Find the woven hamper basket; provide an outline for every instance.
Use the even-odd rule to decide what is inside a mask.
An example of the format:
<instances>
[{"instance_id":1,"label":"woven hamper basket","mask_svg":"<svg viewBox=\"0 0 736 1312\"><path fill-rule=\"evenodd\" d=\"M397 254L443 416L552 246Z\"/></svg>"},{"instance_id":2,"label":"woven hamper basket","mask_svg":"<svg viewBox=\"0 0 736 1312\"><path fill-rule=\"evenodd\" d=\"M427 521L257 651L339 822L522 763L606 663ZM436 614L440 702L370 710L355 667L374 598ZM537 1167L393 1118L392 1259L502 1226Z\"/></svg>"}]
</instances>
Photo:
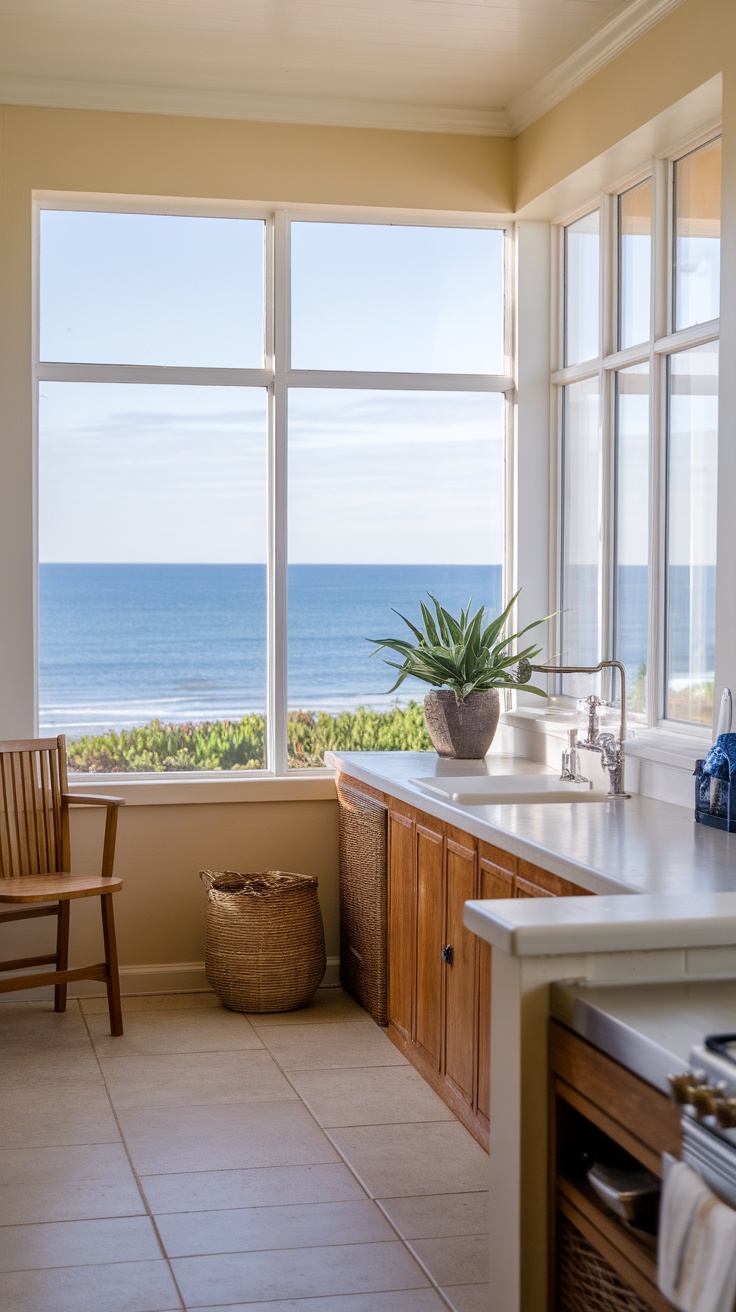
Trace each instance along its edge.
<instances>
[{"instance_id":1,"label":"woven hamper basket","mask_svg":"<svg viewBox=\"0 0 736 1312\"><path fill-rule=\"evenodd\" d=\"M597 1252L568 1220L558 1214L558 1233L557 1312L650 1312L650 1305L639 1297L637 1293L625 1285L607 1261Z\"/></svg>"},{"instance_id":2,"label":"woven hamper basket","mask_svg":"<svg viewBox=\"0 0 736 1312\"><path fill-rule=\"evenodd\" d=\"M200 876L208 894L205 964L206 978L225 1006L235 1011L259 1013L292 1010L302 1007L312 998L324 975L326 964L325 939L315 877L279 871L251 873L200 871Z\"/></svg>"}]
</instances>

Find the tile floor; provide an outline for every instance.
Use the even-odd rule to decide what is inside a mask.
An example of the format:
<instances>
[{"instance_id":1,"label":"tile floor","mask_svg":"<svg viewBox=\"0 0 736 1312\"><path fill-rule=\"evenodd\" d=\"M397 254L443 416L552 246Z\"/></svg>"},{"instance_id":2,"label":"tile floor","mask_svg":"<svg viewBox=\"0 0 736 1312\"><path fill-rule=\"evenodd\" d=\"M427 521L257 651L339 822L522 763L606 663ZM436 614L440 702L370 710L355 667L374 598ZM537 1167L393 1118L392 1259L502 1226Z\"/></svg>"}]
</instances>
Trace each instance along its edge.
<instances>
[{"instance_id":1,"label":"tile floor","mask_svg":"<svg viewBox=\"0 0 736 1312\"><path fill-rule=\"evenodd\" d=\"M245 1017L225 1010L213 994L167 995L127 999L124 1037L110 1038L104 999L70 1002L66 1015L56 1016L47 1001L0 1004L0 1307L6 1312L194 1312L404 1312L487 1312L487 1158L480 1147L361 1008L338 989L325 989L301 1012Z\"/></svg>"}]
</instances>

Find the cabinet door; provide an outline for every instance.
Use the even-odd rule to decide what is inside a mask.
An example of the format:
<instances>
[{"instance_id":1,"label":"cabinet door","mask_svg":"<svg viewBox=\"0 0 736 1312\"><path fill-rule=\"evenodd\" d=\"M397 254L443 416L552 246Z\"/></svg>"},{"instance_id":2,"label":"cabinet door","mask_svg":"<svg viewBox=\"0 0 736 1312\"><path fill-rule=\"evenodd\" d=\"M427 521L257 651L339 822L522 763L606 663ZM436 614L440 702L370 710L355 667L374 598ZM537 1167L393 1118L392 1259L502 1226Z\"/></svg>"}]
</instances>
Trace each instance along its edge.
<instances>
[{"instance_id":1,"label":"cabinet door","mask_svg":"<svg viewBox=\"0 0 736 1312\"><path fill-rule=\"evenodd\" d=\"M417 902L416 961L415 1041L435 1068L439 1069L441 1061L442 998L442 953L444 924L444 844L442 834L417 823L416 838Z\"/></svg>"},{"instance_id":2,"label":"cabinet door","mask_svg":"<svg viewBox=\"0 0 736 1312\"><path fill-rule=\"evenodd\" d=\"M452 960L445 965L445 1077L471 1106L474 1100L477 1011L477 939L463 924L464 902L476 896L476 853L448 837L446 863L446 943L452 950Z\"/></svg>"},{"instance_id":3,"label":"cabinet door","mask_svg":"<svg viewBox=\"0 0 736 1312\"><path fill-rule=\"evenodd\" d=\"M389 1021L408 1039L412 1038L412 1007L415 973L416 905L415 854L415 832L412 820L391 810L389 817L388 938L389 994Z\"/></svg>"},{"instance_id":4,"label":"cabinet door","mask_svg":"<svg viewBox=\"0 0 736 1312\"><path fill-rule=\"evenodd\" d=\"M478 1065L477 1094L477 1111L488 1123L490 1115L490 1035L491 1013L491 945L481 940L478 947L479 967ZM479 897L483 899L510 898L514 896L514 873L481 856L479 860Z\"/></svg>"}]
</instances>

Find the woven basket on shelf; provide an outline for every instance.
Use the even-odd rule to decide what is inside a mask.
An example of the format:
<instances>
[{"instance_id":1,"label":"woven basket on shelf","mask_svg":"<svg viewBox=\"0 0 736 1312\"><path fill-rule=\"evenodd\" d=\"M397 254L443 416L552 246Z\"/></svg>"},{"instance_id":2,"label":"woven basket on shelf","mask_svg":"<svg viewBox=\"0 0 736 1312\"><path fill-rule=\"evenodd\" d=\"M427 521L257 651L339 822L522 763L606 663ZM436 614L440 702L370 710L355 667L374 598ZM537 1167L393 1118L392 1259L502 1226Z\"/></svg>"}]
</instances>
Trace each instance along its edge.
<instances>
[{"instance_id":1,"label":"woven basket on shelf","mask_svg":"<svg viewBox=\"0 0 736 1312\"><path fill-rule=\"evenodd\" d=\"M558 1214L558 1233L557 1312L650 1312L650 1306L633 1290L625 1285L607 1261L597 1252L568 1220ZM655 1289L651 1290L658 1299L657 1306L661 1305Z\"/></svg>"},{"instance_id":2,"label":"woven basket on shelf","mask_svg":"<svg viewBox=\"0 0 736 1312\"><path fill-rule=\"evenodd\" d=\"M226 1007L238 1011L259 1013L292 1010L306 1005L323 979L326 963L324 932L318 897L318 880L313 876L277 871L250 873L200 871L208 896L205 966L207 979Z\"/></svg>"}]
</instances>

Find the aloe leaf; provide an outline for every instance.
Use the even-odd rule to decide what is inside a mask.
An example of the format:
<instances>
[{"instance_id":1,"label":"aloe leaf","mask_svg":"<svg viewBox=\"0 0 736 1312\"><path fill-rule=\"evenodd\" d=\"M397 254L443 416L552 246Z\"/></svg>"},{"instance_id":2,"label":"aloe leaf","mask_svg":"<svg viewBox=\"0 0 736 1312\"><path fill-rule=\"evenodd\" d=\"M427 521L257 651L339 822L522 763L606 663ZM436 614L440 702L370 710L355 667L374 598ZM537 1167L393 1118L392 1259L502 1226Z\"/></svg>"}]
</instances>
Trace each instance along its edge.
<instances>
[{"instance_id":1,"label":"aloe leaf","mask_svg":"<svg viewBox=\"0 0 736 1312\"><path fill-rule=\"evenodd\" d=\"M401 619L414 634L418 641L423 641L423 634L412 622L394 608L391 608L396 615Z\"/></svg>"},{"instance_id":2,"label":"aloe leaf","mask_svg":"<svg viewBox=\"0 0 736 1312\"><path fill-rule=\"evenodd\" d=\"M426 637L425 642L428 640L431 645L436 646L440 645L440 636L430 611L424 602L420 600L420 607L424 621Z\"/></svg>"}]
</instances>

